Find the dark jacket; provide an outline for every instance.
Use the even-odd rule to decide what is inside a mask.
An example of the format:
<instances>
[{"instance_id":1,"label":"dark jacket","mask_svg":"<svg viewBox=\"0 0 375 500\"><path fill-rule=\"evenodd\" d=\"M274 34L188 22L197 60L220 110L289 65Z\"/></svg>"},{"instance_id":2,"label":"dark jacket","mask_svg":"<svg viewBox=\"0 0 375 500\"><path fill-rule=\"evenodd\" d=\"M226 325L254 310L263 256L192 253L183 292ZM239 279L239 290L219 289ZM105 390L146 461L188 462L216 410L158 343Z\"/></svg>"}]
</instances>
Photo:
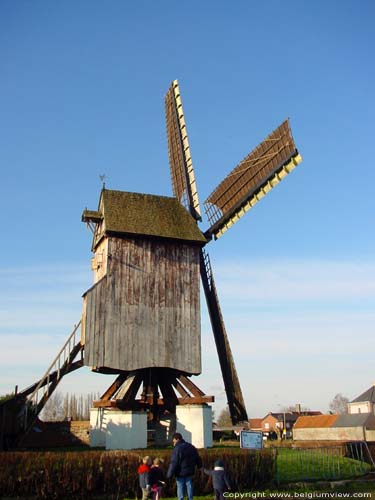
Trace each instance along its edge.
<instances>
[{"instance_id":1,"label":"dark jacket","mask_svg":"<svg viewBox=\"0 0 375 500\"><path fill-rule=\"evenodd\" d=\"M152 466L149 472L148 477L149 482L150 486L162 486L165 479L164 473L162 469L158 466Z\"/></svg>"},{"instance_id":2,"label":"dark jacket","mask_svg":"<svg viewBox=\"0 0 375 500\"><path fill-rule=\"evenodd\" d=\"M149 474L150 468L147 464L142 464L138 467L137 471L139 475L139 482L140 488L145 488L150 484L149 481Z\"/></svg>"},{"instance_id":3,"label":"dark jacket","mask_svg":"<svg viewBox=\"0 0 375 500\"><path fill-rule=\"evenodd\" d=\"M191 444L186 442L182 439L176 443L171 456L171 459L167 474L167 478L171 478L172 476L181 477L188 477L193 475L195 471L195 467L202 468L202 461L200 457L196 448Z\"/></svg>"},{"instance_id":4,"label":"dark jacket","mask_svg":"<svg viewBox=\"0 0 375 500\"><path fill-rule=\"evenodd\" d=\"M204 469L204 473L211 476L212 477L213 485L214 490L217 490L223 492L230 488L230 484L227 477L224 469L222 468L215 468L214 470L210 470Z\"/></svg>"}]
</instances>

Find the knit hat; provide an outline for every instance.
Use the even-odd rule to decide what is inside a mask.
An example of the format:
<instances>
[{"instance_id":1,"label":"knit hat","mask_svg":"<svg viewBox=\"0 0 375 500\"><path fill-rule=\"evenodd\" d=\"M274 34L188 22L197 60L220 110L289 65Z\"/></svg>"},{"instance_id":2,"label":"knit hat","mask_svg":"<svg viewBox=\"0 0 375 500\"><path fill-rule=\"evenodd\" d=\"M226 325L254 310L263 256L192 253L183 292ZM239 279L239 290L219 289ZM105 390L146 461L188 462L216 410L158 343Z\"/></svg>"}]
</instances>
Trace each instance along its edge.
<instances>
[{"instance_id":1,"label":"knit hat","mask_svg":"<svg viewBox=\"0 0 375 500\"><path fill-rule=\"evenodd\" d=\"M224 467L224 464L222 460L217 460L216 462L215 460L214 466L217 467Z\"/></svg>"}]
</instances>

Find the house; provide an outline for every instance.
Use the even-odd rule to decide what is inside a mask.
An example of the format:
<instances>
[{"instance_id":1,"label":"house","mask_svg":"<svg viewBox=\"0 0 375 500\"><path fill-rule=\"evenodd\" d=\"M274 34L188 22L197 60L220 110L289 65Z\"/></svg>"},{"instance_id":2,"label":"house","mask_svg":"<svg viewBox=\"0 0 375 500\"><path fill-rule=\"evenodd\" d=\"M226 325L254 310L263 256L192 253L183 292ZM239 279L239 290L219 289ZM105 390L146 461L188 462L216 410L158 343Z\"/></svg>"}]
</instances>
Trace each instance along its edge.
<instances>
[{"instance_id":1,"label":"house","mask_svg":"<svg viewBox=\"0 0 375 500\"><path fill-rule=\"evenodd\" d=\"M282 434L285 437L291 437L291 431L295 421L298 419L292 412L282 412L278 413L270 412L262 419L262 430L265 435L270 438L275 437L281 437Z\"/></svg>"},{"instance_id":2,"label":"house","mask_svg":"<svg viewBox=\"0 0 375 500\"><path fill-rule=\"evenodd\" d=\"M321 415L320 411L301 410L300 405L296 405L296 411L276 412L271 412L266 415L262 420L262 430L267 436L268 432L270 436L276 434L277 437L292 438L292 432L294 425L300 415L308 416L317 415Z\"/></svg>"},{"instance_id":3,"label":"house","mask_svg":"<svg viewBox=\"0 0 375 500\"><path fill-rule=\"evenodd\" d=\"M301 410L301 405L297 404L294 411L292 410L281 412L269 412L264 418L253 418L249 420L249 425L251 430L262 431L264 436L269 439L286 438L292 438L292 430L297 418L301 415L321 415L320 411Z\"/></svg>"},{"instance_id":4,"label":"house","mask_svg":"<svg viewBox=\"0 0 375 500\"><path fill-rule=\"evenodd\" d=\"M348 403L348 414L363 414L370 413L375 414L375 383L370 388L363 393L352 401Z\"/></svg>"},{"instance_id":5,"label":"house","mask_svg":"<svg viewBox=\"0 0 375 500\"><path fill-rule=\"evenodd\" d=\"M375 415L369 413L365 414L326 415L304 416L300 416L295 423L293 430L293 440L299 440L315 441L317 440L346 441L371 441L375 440Z\"/></svg>"},{"instance_id":6,"label":"house","mask_svg":"<svg viewBox=\"0 0 375 500\"><path fill-rule=\"evenodd\" d=\"M258 431L262 431L262 418L252 418L250 419L249 420L249 424L250 430Z\"/></svg>"}]
</instances>

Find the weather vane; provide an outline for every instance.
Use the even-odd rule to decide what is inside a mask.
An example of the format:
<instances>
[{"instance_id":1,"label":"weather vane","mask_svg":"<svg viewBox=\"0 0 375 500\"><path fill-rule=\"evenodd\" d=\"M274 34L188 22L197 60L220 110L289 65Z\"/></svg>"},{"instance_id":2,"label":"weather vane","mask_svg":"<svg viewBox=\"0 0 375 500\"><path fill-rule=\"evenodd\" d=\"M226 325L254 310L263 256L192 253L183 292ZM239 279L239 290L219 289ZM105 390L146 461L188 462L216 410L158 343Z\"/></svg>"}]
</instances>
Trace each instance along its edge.
<instances>
[{"instance_id":1,"label":"weather vane","mask_svg":"<svg viewBox=\"0 0 375 500\"><path fill-rule=\"evenodd\" d=\"M102 183L102 188L105 189L105 182L107 178L108 177L104 174L100 174L99 177Z\"/></svg>"}]
</instances>

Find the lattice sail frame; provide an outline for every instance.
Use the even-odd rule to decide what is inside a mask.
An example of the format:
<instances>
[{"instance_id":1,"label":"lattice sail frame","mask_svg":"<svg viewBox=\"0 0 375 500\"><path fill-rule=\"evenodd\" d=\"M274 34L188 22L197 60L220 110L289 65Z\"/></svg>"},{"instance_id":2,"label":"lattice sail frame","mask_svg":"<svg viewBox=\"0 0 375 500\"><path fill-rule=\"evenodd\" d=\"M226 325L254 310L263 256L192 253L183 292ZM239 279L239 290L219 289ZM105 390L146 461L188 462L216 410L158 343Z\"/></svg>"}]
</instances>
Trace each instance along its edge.
<instances>
[{"instance_id":1,"label":"lattice sail frame","mask_svg":"<svg viewBox=\"0 0 375 500\"><path fill-rule=\"evenodd\" d=\"M207 217L211 225L205 235L219 237L295 168L303 160L295 146L288 120L286 120L277 128L233 169L230 173L219 185L207 199L204 204Z\"/></svg>"},{"instance_id":2,"label":"lattice sail frame","mask_svg":"<svg viewBox=\"0 0 375 500\"><path fill-rule=\"evenodd\" d=\"M196 220L201 220L201 214L195 177L190 151L190 149L180 93L178 81L174 79L165 97L165 104L169 159L173 191L175 196Z\"/></svg>"}]
</instances>

